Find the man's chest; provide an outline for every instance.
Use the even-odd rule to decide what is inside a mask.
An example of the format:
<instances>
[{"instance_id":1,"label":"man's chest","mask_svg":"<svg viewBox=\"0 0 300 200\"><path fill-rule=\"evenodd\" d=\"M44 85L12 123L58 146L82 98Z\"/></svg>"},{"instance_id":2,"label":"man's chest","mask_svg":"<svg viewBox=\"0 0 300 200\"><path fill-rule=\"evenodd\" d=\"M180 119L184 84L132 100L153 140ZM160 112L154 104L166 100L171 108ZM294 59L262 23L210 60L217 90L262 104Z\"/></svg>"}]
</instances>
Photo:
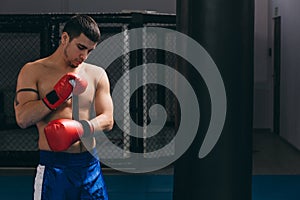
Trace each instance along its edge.
<instances>
[{"instance_id":1,"label":"man's chest","mask_svg":"<svg viewBox=\"0 0 300 200\"><path fill-rule=\"evenodd\" d=\"M40 98L42 98L46 96L49 92L53 91L55 87L59 86L60 93L61 92L69 92L68 90L74 86L75 86L76 88L76 84L74 85L67 79L62 83L60 82L62 78L65 74L53 74L50 73L43 77L40 77L38 81L37 82L37 86ZM80 105L81 106L86 107L90 107L91 103L93 102L96 90L96 86L94 80L90 79L86 74L80 76L85 79L87 83L87 87L85 89L81 94L77 95L77 101ZM66 102L66 103L70 104L70 101ZM72 92L71 90L71 95L73 95Z\"/></svg>"}]
</instances>

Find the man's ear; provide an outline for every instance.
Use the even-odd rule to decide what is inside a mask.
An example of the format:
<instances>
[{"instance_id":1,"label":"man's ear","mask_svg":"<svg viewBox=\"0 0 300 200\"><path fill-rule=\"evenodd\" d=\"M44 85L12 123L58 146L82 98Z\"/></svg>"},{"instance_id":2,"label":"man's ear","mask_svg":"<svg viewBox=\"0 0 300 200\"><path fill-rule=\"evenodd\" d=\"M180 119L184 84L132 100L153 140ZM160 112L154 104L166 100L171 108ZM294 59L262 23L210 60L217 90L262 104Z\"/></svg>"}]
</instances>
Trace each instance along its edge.
<instances>
[{"instance_id":1,"label":"man's ear","mask_svg":"<svg viewBox=\"0 0 300 200\"><path fill-rule=\"evenodd\" d=\"M61 43L63 44L65 44L69 41L69 37L68 33L64 32L63 32L61 36Z\"/></svg>"}]
</instances>

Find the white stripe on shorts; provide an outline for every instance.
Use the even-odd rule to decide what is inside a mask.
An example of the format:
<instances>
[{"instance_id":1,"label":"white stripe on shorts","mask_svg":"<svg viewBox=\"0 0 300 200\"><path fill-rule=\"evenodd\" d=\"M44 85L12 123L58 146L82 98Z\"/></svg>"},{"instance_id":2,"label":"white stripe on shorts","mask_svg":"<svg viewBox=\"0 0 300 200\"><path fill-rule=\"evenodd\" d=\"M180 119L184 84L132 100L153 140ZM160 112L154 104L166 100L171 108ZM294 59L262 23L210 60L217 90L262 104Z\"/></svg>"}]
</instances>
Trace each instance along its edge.
<instances>
[{"instance_id":1,"label":"white stripe on shorts","mask_svg":"<svg viewBox=\"0 0 300 200\"><path fill-rule=\"evenodd\" d=\"M43 183L43 179L45 167L46 166L38 165L35 179L34 190L34 200L40 200L41 198L42 189Z\"/></svg>"}]
</instances>

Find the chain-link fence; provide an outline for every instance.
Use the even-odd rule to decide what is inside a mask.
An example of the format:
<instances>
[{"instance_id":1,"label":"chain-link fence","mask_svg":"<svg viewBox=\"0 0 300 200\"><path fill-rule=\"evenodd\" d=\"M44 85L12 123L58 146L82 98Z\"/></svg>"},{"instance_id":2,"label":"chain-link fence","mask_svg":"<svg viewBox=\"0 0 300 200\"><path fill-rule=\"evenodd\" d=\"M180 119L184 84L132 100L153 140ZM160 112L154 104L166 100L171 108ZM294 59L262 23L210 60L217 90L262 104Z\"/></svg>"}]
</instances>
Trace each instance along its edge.
<instances>
[{"instance_id":1,"label":"chain-link fence","mask_svg":"<svg viewBox=\"0 0 300 200\"><path fill-rule=\"evenodd\" d=\"M35 165L38 159L38 146L37 148L38 134L36 128L20 129L16 124L14 113L13 105L17 75L22 66L26 63L51 54L55 50L59 43L61 29L63 24L70 15L62 14L46 14L44 15L0 15L0 121L0 159L1 157L0 166L31 166ZM120 100L124 105L121 110L114 114L115 119L121 119L123 122L123 127L115 126L112 131L106 133L109 140L119 147L129 151L145 153L154 151L164 146L170 142L176 133L175 124L174 124L176 113L176 98L168 89L160 85L152 84L148 84L144 85L138 89L130 96L131 92L130 76L124 78L123 91L119 92L114 100L114 104L118 104ZM162 14L128 13L120 13L116 14L90 14L100 26L102 41L118 33L124 33L124 38L122 46L125 50L129 48L131 38L126 35L126 31L132 28L152 26L150 27L163 27L171 29L176 29L176 20L174 15ZM114 61L106 70L110 80L111 92L120 78L129 70L139 65L150 63L159 63L174 67L176 64L176 56L171 53L156 49L150 49L144 48L124 54ZM159 104L165 107L167 114L167 122L161 131L156 135L151 137L147 137L147 130L144 128L143 137L139 138L130 136L131 128L130 123L130 119L140 126L146 126L149 122L149 108L155 104ZM155 33L150 33L144 32L141 39L142 43L146 44L149 40L157 42L163 42L167 45L174 45L174 38L168 35L163 38L159 38ZM174 79L167 74L155 72L150 74L145 71L141 74L140 78L145 82L150 77L153 79L162 79L165 81L171 81ZM123 158L127 155L119 155L108 148L101 154L109 158ZM107 46L105 50L113 54L115 47L111 46ZM158 156L170 155L174 150L170 149ZM130 110L130 117L121 111Z\"/></svg>"}]
</instances>

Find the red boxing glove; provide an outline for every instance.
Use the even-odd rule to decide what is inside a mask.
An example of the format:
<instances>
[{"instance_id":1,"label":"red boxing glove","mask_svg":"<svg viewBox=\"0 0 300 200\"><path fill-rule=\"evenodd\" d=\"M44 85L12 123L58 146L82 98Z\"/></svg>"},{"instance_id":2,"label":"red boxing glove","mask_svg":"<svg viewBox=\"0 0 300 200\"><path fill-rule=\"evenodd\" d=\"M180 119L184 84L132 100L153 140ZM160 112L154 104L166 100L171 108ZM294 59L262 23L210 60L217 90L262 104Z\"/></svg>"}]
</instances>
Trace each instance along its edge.
<instances>
[{"instance_id":1,"label":"red boxing glove","mask_svg":"<svg viewBox=\"0 0 300 200\"><path fill-rule=\"evenodd\" d=\"M83 135L91 135L94 131L94 129L91 123L85 120L79 121L68 119L59 119L49 122L48 125L44 128L44 132L47 139L48 143L49 146L52 151L63 151L67 150L70 146L80 139Z\"/></svg>"},{"instance_id":2,"label":"red boxing glove","mask_svg":"<svg viewBox=\"0 0 300 200\"><path fill-rule=\"evenodd\" d=\"M67 100L67 99L71 97L73 90L73 94L78 95L84 92L87 86L87 81L79 77L77 74L73 73L68 73L62 77L55 85L53 90L50 92L42 99L45 104L49 109L54 110Z\"/></svg>"}]
</instances>

